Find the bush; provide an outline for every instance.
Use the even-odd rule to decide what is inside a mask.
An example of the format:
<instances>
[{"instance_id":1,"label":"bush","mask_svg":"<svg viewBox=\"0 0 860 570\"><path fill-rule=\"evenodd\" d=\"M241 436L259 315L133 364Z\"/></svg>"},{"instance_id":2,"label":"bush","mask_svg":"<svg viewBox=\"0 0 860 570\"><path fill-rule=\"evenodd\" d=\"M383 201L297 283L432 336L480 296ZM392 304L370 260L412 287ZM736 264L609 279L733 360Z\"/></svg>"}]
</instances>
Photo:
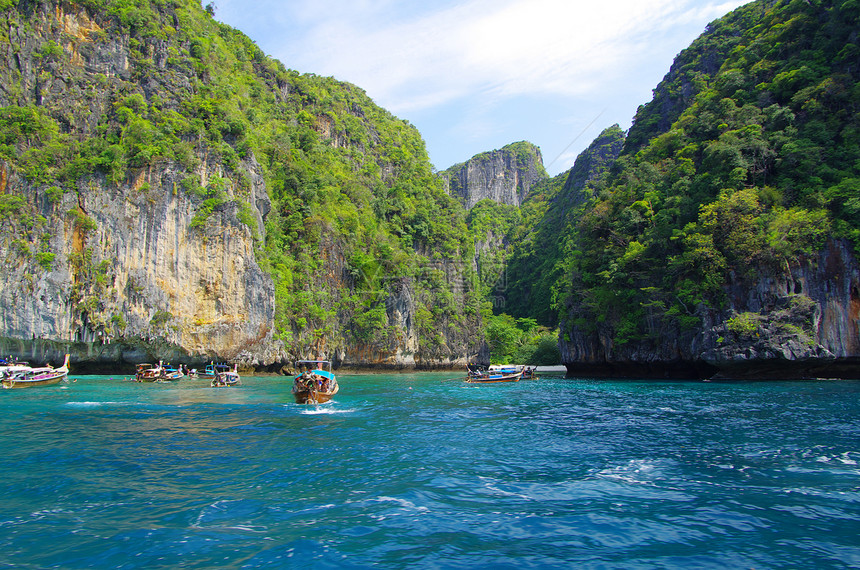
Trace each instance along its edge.
<instances>
[{"instance_id":1,"label":"bush","mask_svg":"<svg viewBox=\"0 0 860 570\"><path fill-rule=\"evenodd\" d=\"M55 254L50 252L40 252L36 253L34 257L36 261L42 268L46 270L50 270L52 266Z\"/></svg>"},{"instance_id":2,"label":"bush","mask_svg":"<svg viewBox=\"0 0 860 570\"><path fill-rule=\"evenodd\" d=\"M727 329L731 332L742 337L751 337L757 332L760 319L758 314L749 312L745 312L727 320L726 323Z\"/></svg>"}]
</instances>

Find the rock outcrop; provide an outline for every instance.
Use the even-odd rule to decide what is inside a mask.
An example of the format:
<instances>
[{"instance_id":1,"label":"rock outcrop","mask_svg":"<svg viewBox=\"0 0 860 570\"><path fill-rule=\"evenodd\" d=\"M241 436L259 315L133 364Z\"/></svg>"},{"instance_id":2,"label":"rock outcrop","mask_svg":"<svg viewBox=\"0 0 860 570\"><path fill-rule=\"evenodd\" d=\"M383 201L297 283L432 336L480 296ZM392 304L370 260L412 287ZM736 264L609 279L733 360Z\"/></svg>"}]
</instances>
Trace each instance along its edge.
<instances>
[{"instance_id":1,"label":"rock outcrop","mask_svg":"<svg viewBox=\"0 0 860 570\"><path fill-rule=\"evenodd\" d=\"M476 155L464 163L455 165L442 172L441 176L447 185L449 194L456 197L469 209L482 199L490 199L498 203L519 206L536 183L547 178L539 148L527 142L518 142L506 146L501 149Z\"/></svg>"},{"instance_id":2,"label":"rock outcrop","mask_svg":"<svg viewBox=\"0 0 860 570\"><path fill-rule=\"evenodd\" d=\"M859 177L856 137L860 125L854 100L846 95L857 91L860 80L855 58L849 55L856 38L860 16L855 3L775 2L748 2L714 23L678 57L648 103L639 108L619 156L574 225L569 223L569 240L557 291L564 291L561 313L561 345L570 373L621 376L698 376L731 378L860 377L858 340L858 219L855 207Z\"/></svg>"},{"instance_id":3,"label":"rock outcrop","mask_svg":"<svg viewBox=\"0 0 860 570\"><path fill-rule=\"evenodd\" d=\"M848 242L837 240L830 242L818 257L785 272L775 274L763 269L755 283L742 279L735 279L727 289L728 307L718 312L701 306L694 311L703 324L701 328L685 332L677 329L659 329L646 341L616 344L610 330L598 327L596 332L586 332L574 325L571 318L562 322L560 348L569 373L577 375L647 377L702 377L754 379L827 377L860 378L860 266Z\"/></svg>"},{"instance_id":4,"label":"rock outcrop","mask_svg":"<svg viewBox=\"0 0 860 570\"><path fill-rule=\"evenodd\" d=\"M36 362L59 360L69 351L77 371L108 369L143 360L176 358L192 364L227 359L249 365L267 364L279 358L278 345L272 341L274 291L271 278L262 272L254 257L255 236L261 239L270 204L265 182L253 154L249 154L228 171L204 144L195 148L192 169L169 160L121 173L112 180L100 172L73 178L65 174L47 175L12 169L8 160L0 164L7 207L0 245L0 351L22 355ZM10 18L9 41L0 52L2 64L0 105L10 109L42 109L32 117L60 117L55 145L69 147L91 134L117 106L118 93L131 92L130 37L120 34L111 35L88 13L71 5L34 4L20 8L28 13L26 26ZM150 74L141 84L145 90L167 93L189 89L192 79L183 73ZM202 189L217 181L222 196L205 216L201 214L203 198L182 189L190 183ZM154 67L167 68L167 49L156 41L148 46ZM27 139L18 143L43 152ZM48 163L44 171L61 165Z\"/></svg>"},{"instance_id":5,"label":"rock outcrop","mask_svg":"<svg viewBox=\"0 0 860 570\"><path fill-rule=\"evenodd\" d=\"M5 340L0 343L3 352L22 354L35 361L60 360L63 352L71 352L79 369L115 368L118 363L157 359L180 359L191 364L225 359L249 365L269 364L279 359L277 344L272 341L274 294L272 282L255 261L253 232L263 228L251 228L238 220L239 205L232 201L213 211L204 225L195 228L193 224L199 203L187 195L173 191L183 175L168 166L142 174L133 184L116 187L94 184L64 195L58 203L53 203L39 190L32 191L33 205L45 223L39 228L53 257L47 268L22 252L9 232L0 246L0 255L5 261L0 267L0 329ZM258 176L252 176L252 202L262 208L254 213L262 219L269 201ZM251 160L246 170L252 174L256 171ZM17 182L13 176L11 186L21 188Z\"/></svg>"}]
</instances>

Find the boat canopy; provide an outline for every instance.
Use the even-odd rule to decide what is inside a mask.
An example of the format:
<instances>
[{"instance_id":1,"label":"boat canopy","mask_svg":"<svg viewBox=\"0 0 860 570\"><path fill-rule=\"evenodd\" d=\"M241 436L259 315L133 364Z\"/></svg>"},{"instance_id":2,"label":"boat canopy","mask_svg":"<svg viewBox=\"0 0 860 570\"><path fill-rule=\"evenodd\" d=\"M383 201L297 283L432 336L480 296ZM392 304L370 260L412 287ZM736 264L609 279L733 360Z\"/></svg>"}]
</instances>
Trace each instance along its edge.
<instances>
[{"instance_id":1,"label":"boat canopy","mask_svg":"<svg viewBox=\"0 0 860 570\"><path fill-rule=\"evenodd\" d=\"M325 360L300 360L296 362L296 368L299 373L306 371L331 379L334 379L335 377L332 371L332 365L331 361Z\"/></svg>"}]
</instances>

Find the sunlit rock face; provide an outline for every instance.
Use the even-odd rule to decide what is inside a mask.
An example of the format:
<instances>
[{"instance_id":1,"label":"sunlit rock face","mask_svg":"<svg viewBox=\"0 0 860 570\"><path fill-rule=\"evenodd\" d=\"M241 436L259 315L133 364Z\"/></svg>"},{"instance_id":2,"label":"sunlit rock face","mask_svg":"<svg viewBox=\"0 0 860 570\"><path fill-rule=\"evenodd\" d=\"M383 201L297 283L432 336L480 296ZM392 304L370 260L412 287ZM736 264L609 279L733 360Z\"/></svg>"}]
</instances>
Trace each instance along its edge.
<instances>
[{"instance_id":1,"label":"sunlit rock face","mask_svg":"<svg viewBox=\"0 0 860 570\"><path fill-rule=\"evenodd\" d=\"M253 230L237 220L237 205L232 202L213 212L203 224L194 223L198 205L191 197L171 189L180 183L170 166L147 173L130 185L113 187L92 182L76 194L65 194L59 203L52 203L37 190L32 195L45 224L41 229L49 239L54 258L47 269L23 258L10 235L4 240L2 254L7 263L0 265L0 334L13 349L25 349L38 359L57 358L58 352L71 351L78 360L102 362L174 357L194 361L227 359L259 364L271 362L279 357L271 336L275 296L270 278L261 271L255 260ZM269 204L264 189L258 186L251 191L257 219L261 219Z\"/></svg>"},{"instance_id":2,"label":"sunlit rock face","mask_svg":"<svg viewBox=\"0 0 860 570\"><path fill-rule=\"evenodd\" d=\"M410 277L393 279L381 295L386 313L375 339L356 341L346 298L360 298L344 264L344 248L336 232L323 231L318 259L324 262L313 284L327 326L298 325L276 332L276 289L259 252L268 245L264 229L272 208L264 172L250 146L242 141L226 112L205 96L212 87L210 74L221 72L199 39L220 28L197 6L172 3L157 6L159 26L144 28L132 15L96 12L73 4L20 2L0 44L0 108L31 110L37 116L56 123L55 134L79 144L103 144L86 158L96 161L71 175L32 177L22 156L32 147L42 151L45 140L29 140L26 132L9 144L18 161L0 159L1 214L0 242L0 351L38 361L60 361L67 351L76 372L114 371L120 365L165 360L195 365L226 359L253 370L284 371L296 358L325 357L353 366L415 367L460 366L480 347L479 316L463 314L466 266L446 259L418 270L439 275L437 281L422 286ZM238 96L242 110L253 114L255 96L285 106L289 95L288 83L261 54L250 63L261 84ZM364 154L364 144L355 144L330 116L319 114L314 119L316 134L330 147ZM172 125L171 112L191 121L172 131L174 152L149 153L148 145ZM427 314L437 296L445 300L456 323ZM394 175L396 166L369 155L378 165L381 180ZM137 157L117 138L131 133L138 139ZM288 160L290 140L284 136L281 160ZM434 251L421 253L435 263ZM159 116L158 129L148 118Z\"/></svg>"},{"instance_id":3,"label":"sunlit rock face","mask_svg":"<svg viewBox=\"0 0 860 570\"><path fill-rule=\"evenodd\" d=\"M538 181L547 178L539 148L529 143L521 142L506 146L501 149L477 155L464 163L451 167L442 173L443 179L447 182L449 194L458 197L468 210L482 199L490 199L498 203L519 206L530 190Z\"/></svg>"},{"instance_id":4,"label":"sunlit rock face","mask_svg":"<svg viewBox=\"0 0 860 570\"><path fill-rule=\"evenodd\" d=\"M82 369L153 359L183 358L187 363L226 359L257 365L271 363L280 357L278 343L272 342L274 289L270 278L259 268L254 255L255 239L262 239L270 204L262 173L251 152L227 169L218 150L189 141L191 152L184 164L163 161L125 170L111 179L99 170L70 182L33 180L0 160L0 192L13 198L0 233L0 346L4 353L16 353L36 361L57 360L67 351ZM118 109L120 97L139 91L158 94L166 111L173 103L169 97L191 89L193 69L170 68L166 43L152 36L142 40L110 33L87 12L72 5L33 5L25 25L14 21L7 30L9 41L0 50L1 107L40 108L47 114L60 118L59 131L82 141ZM203 189L216 178L223 199L206 214L201 212L204 197L188 191L189 183ZM131 49L149 56L155 72L139 78L129 64Z\"/></svg>"}]
</instances>

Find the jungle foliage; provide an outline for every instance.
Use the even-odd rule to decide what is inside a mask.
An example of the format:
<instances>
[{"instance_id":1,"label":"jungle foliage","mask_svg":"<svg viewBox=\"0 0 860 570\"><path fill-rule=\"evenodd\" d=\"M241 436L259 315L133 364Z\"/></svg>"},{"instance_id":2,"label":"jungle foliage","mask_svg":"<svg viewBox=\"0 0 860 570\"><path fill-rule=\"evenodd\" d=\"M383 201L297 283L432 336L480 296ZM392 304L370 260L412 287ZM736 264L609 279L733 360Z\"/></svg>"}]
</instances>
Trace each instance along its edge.
<instances>
[{"instance_id":1,"label":"jungle foliage","mask_svg":"<svg viewBox=\"0 0 860 570\"><path fill-rule=\"evenodd\" d=\"M855 0L762 0L746 5L707 27L707 31L679 56L649 103L639 108L619 156L585 184L563 187L555 180L524 209L544 210L533 218L526 213L511 255L512 315L537 316L542 324L552 325L560 315L569 326L587 334L602 327L617 344L658 338L661 330L688 330L699 325L698 307L722 308L724 287L733 279L741 280L811 260L829 238L848 238L860 253L860 51L856 30L860 29L860 4ZM575 195L587 189L587 202L573 215ZM528 297L554 309L546 313L524 301Z\"/></svg>"},{"instance_id":2,"label":"jungle foliage","mask_svg":"<svg viewBox=\"0 0 860 570\"><path fill-rule=\"evenodd\" d=\"M557 331L540 325L532 318L515 318L507 314L503 313L488 318L486 322L486 339L490 349L491 359L491 364L506 364L515 363L542 366L549 366L561 364L561 357L558 346L558 336Z\"/></svg>"},{"instance_id":3,"label":"jungle foliage","mask_svg":"<svg viewBox=\"0 0 860 570\"><path fill-rule=\"evenodd\" d=\"M212 18L214 10L201 8L199 0L80 0L73 6L53 0L17 0L0 5L4 29L24 31L1 38L32 60L32 74L10 69L0 115L0 158L53 203L92 180L125 187L142 171L166 164L187 174L177 189L195 199L198 208L191 229L204 227L213 212L235 203L239 219L255 234L257 261L274 279L276 295L275 334L297 353L358 340L384 348L390 343L385 302L393 284L407 281L414 289L422 347L431 352L445 344L438 331L473 329L481 308L470 263L463 262L473 246L462 206L446 194L429 161L423 140L415 128L379 107L360 88L328 77L300 73L265 55L250 38ZM90 73L74 60L76 52L116 51L126 41L130 57L126 76ZM94 24L81 39L60 35L53 39L37 26L61 11L83 9ZM261 232L252 216L249 165L259 164L273 204ZM224 172L202 182L197 172L203 160L219 162ZM14 46L17 37L28 36L44 41L29 54L26 46ZM452 272L463 281L463 297L455 301L450 293ZM4 216L20 207L12 198L3 200ZM59 91L56 82L62 81L62 96L48 96ZM342 265L345 275L331 274ZM151 191L147 183L138 192Z\"/></svg>"}]
</instances>

